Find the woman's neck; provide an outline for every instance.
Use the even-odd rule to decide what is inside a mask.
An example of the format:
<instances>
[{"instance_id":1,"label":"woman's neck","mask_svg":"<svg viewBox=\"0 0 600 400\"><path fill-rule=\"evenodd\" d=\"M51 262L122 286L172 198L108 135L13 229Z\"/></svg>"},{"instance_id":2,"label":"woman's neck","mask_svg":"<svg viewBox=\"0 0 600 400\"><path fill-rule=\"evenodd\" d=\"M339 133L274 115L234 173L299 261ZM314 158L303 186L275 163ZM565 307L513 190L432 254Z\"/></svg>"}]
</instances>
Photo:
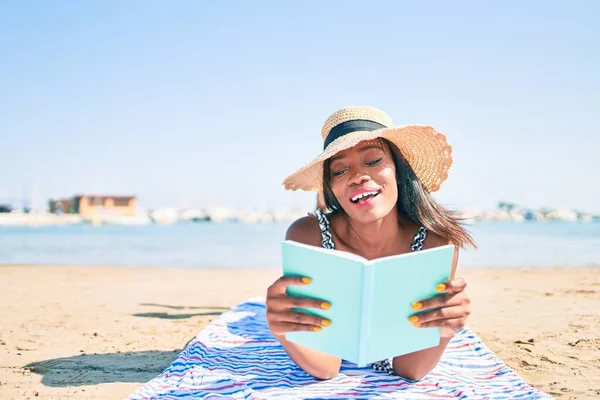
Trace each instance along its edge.
<instances>
[{"instance_id":1,"label":"woman's neck","mask_svg":"<svg viewBox=\"0 0 600 400\"><path fill-rule=\"evenodd\" d=\"M398 250L399 246L403 241L403 234L404 230L400 221L398 213L395 209L383 218L368 224L360 223L353 223L347 215L344 215L346 223L344 230L344 236L346 244L352 251L368 259L372 259L395 254Z\"/></svg>"}]
</instances>

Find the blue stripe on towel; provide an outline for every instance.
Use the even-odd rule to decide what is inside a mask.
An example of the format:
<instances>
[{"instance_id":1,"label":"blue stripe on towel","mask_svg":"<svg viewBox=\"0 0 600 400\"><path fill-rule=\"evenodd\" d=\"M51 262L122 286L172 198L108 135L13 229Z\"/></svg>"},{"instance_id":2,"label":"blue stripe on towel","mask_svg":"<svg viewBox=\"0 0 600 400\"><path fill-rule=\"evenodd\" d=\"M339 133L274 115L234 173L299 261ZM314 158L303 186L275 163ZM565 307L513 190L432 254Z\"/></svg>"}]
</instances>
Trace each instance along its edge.
<instances>
[{"instance_id":1,"label":"blue stripe on towel","mask_svg":"<svg viewBox=\"0 0 600 400\"><path fill-rule=\"evenodd\" d=\"M375 371L370 368L358 368L353 364L343 362L341 371L335 378L325 381L316 380L296 366L268 330L265 319L264 299L251 299L227 311L201 331L163 372L130 395L129 400L157 399L317 399L379 398L425 399L551 399L548 395L535 389L522 380L513 370L509 368L470 330L464 328L454 337L437 367L426 378L416 383Z\"/></svg>"}]
</instances>

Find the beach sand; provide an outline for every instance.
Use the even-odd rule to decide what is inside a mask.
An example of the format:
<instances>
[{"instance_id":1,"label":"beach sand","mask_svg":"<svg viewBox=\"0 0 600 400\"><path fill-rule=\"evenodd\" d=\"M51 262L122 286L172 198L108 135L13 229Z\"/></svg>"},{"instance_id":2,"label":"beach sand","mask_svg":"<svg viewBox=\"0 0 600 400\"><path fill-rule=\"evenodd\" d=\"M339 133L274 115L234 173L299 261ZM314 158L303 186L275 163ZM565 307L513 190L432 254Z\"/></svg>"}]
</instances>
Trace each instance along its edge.
<instances>
[{"instance_id":1,"label":"beach sand","mask_svg":"<svg viewBox=\"0 0 600 400\"><path fill-rule=\"evenodd\" d=\"M266 288L278 273L272 270L181 270L133 268L37 266L1 266L0 274L0 399L115 399L124 398L139 386L161 372L202 328L226 309L251 296L264 295ZM596 269L482 269L460 270L459 275L466 278L473 303L469 326L479 334L488 346L528 382L558 398L567 399L600 398L600 270Z\"/></svg>"}]
</instances>

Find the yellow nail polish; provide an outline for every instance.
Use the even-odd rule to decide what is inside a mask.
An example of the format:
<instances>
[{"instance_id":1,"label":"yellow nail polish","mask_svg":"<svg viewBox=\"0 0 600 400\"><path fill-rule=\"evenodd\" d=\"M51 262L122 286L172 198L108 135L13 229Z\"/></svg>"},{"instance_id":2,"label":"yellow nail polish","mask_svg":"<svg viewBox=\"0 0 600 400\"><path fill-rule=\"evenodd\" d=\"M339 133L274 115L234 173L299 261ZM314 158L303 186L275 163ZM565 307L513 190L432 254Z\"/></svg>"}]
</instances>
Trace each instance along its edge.
<instances>
[{"instance_id":1,"label":"yellow nail polish","mask_svg":"<svg viewBox=\"0 0 600 400\"><path fill-rule=\"evenodd\" d=\"M313 328L315 332L318 332L322 330L322 328L320 327L315 327Z\"/></svg>"},{"instance_id":2,"label":"yellow nail polish","mask_svg":"<svg viewBox=\"0 0 600 400\"><path fill-rule=\"evenodd\" d=\"M331 321L327 320L322 320L321 324L324 326L328 327L331 326Z\"/></svg>"},{"instance_id":3,"label":"yellow nail polish","mask_svg":"<svg viewBox=\"0 0 600 400\"><path fill-rule=\"evenodd\" d=\"M329 303L325 302L323 302L322 304L321 302L321 307L322 309L326 309L326 310L331 308L331 305Z\"/></svg>"},{"instance_id":4,"label":"yellow nail polish","mask_svg":"<svg viewBox=\"0 0 600 400\"><path fill-rule=\"evenodd\" d=\"M419 317L417 316L412 316L410 317L409 317L408 321L412 323L414 323L418 321L419 321Z\"/></svg>"},{"instance_id":5,"label":"yellow nail polish","mask_svg":"<svg viewBox=\"0 0 600 400\"><path fill-rule=\"evenodd\" d=\"M415 310L420 310L423 306L421 302L415 302L413 303L412 304L412 308Z\"/></svg>"},{"instance_id":6,"label":"yellow nail polish","mask_svg":"<svg viewBox=\"0 0 600 400\"><path fill-rule=\"evenodd\" d=\"M420 323L416 323L412 326L419 327L422 325Z\"/></svg>"},{"instance_id":7,"label":"yellow nail polish","mask_svg":"<svg viewBox=\"0 0 600 400\"><path fill-rule=\"evenodd\" d=\"M437 285L435 289L436 289L437 292L444 292L442 291L446 290L446 285L444 284L441 284Z\"/></svg>"},{"instance_id":8,"label":"yellow nail polish","mask_svg":"<svg viewBox=\"0 0 600 400\"><path fill-rule=\"evenodd\" d=\"M303 283L308 284L312 282L312 279L308 277L303 277L302 280Z\"/></svg>"}]
</instances>

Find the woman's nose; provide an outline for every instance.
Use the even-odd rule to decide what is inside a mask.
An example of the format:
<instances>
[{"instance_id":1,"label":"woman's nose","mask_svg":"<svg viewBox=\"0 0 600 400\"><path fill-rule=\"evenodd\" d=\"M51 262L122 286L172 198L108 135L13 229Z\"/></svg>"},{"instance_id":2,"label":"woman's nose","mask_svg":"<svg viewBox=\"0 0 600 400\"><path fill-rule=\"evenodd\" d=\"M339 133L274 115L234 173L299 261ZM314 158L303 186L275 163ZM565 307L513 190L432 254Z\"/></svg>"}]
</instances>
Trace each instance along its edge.
<instances>
[{"instance_id":1,"label":"woman's nose","mask_svg":"<svg viewBox=\"0 0 600 400\"><path fill-rule=\"evenodd\" d=\"M356 171L350 180L351 185L359 185L364 183L370 180L372 178L367 173L361 170L360 171Z\"/></svg>"}]
</instances>

